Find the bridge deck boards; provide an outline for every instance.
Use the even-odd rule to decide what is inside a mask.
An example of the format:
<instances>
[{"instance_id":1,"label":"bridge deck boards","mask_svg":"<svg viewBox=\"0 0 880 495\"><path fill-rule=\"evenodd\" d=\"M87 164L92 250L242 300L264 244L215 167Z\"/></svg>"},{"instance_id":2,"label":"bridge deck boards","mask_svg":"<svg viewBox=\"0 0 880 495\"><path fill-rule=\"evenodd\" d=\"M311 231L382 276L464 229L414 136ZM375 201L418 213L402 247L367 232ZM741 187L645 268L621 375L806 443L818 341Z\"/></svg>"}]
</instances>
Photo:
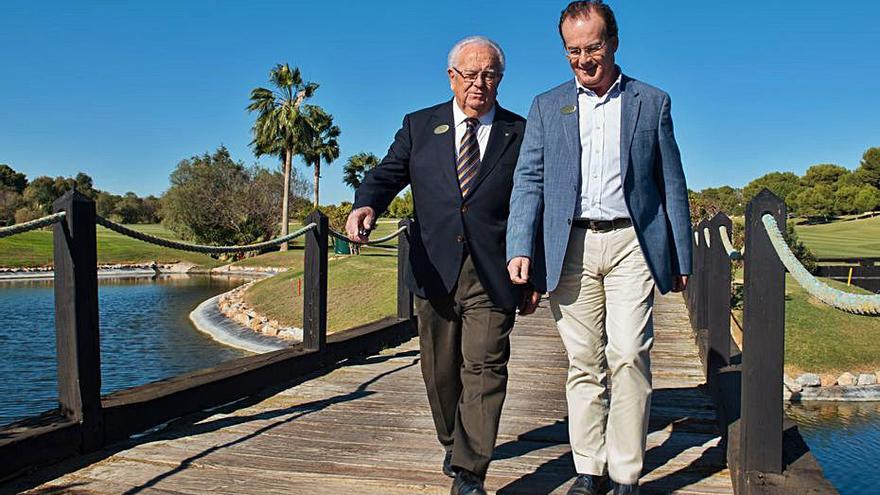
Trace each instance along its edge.
<instances>
[{"instance_id":1,"label":"bridge deck boards","mask_svg":"<svg viewBox=\"0 0 880 495\"><path fill-rule=\"evenodd\" d=\"M257 400L235 404L180 421L166 429L95 456L98 461L48 481L29 493L119 494L124 493L191 494L217 493L238 494L446 494L451 482L439 472L442 451L435 439L418 363L416 338L405 344ZM567 364L565 353L548 310L543 306L534 316L522 319L514 329L508 400L505 404L497 450L487 481L488 490L502 494L564 494L574 475L567 435L564 383ZM703 381L700 362L680 295L657 297L655 314L656 342L653 359L655 389L642 493L731 494L732 490L710 400L697 388Z\"/></svg>"}]
</instances>

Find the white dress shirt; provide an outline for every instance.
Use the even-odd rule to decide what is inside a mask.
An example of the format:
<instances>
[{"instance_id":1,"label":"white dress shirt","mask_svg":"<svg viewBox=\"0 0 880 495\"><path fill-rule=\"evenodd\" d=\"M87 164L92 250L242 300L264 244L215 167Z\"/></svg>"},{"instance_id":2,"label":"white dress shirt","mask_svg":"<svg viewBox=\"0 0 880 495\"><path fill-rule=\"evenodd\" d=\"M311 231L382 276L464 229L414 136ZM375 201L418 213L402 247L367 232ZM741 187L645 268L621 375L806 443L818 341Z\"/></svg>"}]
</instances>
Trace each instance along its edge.
<instances>
[{"instance_id":1,"label":"white dress shirt","mask_svg":"<svg viewBox=\"0 0 880 495\"><path fill-rule=\"evenodd\" d=\"M477 127L477 137L481 161L484 156L496 110L494 105L490 110L478 118L479 124ZM453 98L453 110L455 137L455 152L457 157L467 126L465 121L468 117L459 106L456 100Z\"/></svg>"},{"instance_id":2,"label":"white dress shirt","mask_svg":"<svg viewBox=\"0 0 880 495\"><path fill-rule=\"evenodd\" d=\"M578 93L579 121L579 130L581 146L581 191L580 200L576 208L575 216L598 220L611 220L619 218L629 218L624 196L620 165L621 159L620 147L621 125L621 75L617 79L605 95L601 97L575 80Z\"/></svg>"}]
</instances>

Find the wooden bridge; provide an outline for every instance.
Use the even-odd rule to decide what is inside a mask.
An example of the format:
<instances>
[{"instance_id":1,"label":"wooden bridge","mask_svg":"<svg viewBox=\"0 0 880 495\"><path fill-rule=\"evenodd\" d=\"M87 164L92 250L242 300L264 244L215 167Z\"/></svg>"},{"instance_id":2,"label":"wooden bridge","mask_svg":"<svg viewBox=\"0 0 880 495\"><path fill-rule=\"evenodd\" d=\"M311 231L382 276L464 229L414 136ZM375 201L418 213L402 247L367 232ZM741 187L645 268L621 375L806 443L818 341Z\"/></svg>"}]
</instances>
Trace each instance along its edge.
<instances>
[{"instance_id":1,"label":"wooden bridge","mask_svg":"<svg viewBox=\"0 0 880 495\"><path fill-rule=\"evenodd\" d=\"M162 430L97 452L86 460L94 463L78 468L79 459L28 480L32 485L59 472L72 471L44 483L26 493L59 493L118 494L122 493L241 494L290 493L448 494L450 480L439 471L443 452L435 437L418 362L417 337L375 356L348 361L325 374L284 389L180 420ZM732 494L733 490L712 402L700 388L705 380L681 295L658 297L656 309L656 341L653 357L655 383L645 475L642 480L645 493ZM513 332L509 392L502 418L497 452L487 480L487 489L506 494L563 493L575 476L568 441L564 387L568 360L545 302L536 314L519 320Z\"/></svg>"},{"instance_id":2,"label":"wooden bridge","mask_svg":"<svg viewBox=\"0 0 880 495\"><path fill-rule=\"evenodd\" d=\"M420 373L412 297L399 282L397 315L328 336L326 332L328 227L326 217L316 212L307 221L315 226L306 232L303 345L227 362L215 367L100 397L94 225L94 202L70 193L55 203L67 215L55 227L56 329L58 336L59 408L0 429L0 493L56 494L350 493L385 494L448 493L450 482L439 470L443 452L436 440ZM729 262L717 237L710 243L697 243L695 281L685 298L676 294L657 297L655 309L654 387L645 471L641 480L644 493L719 494L834 493L794 426L784 423L781 406L781 355L746 346L744 361L729 337ZM564 493L575 475L568 442L565 394L566 355L544 301L536 314L518 320L513 333L509 388L495 458L489 470L486 488L496 493L544 494ZM782 331L773 315L783 294L773 282L746 291L746 304L775 290L769 300L770 316L747 311L747 319L774 343ZM747 234L749 256L767 255L759 234ZM782 272L776 265L762 266L753 258L753 269L763 269L771 282ZM408 260L408 243L403 235L398 250L399 268ZM758 213L780 211L760 200L752 204ZM764 383L753 379L766 371Z\"/></svg>"}]
</instances>

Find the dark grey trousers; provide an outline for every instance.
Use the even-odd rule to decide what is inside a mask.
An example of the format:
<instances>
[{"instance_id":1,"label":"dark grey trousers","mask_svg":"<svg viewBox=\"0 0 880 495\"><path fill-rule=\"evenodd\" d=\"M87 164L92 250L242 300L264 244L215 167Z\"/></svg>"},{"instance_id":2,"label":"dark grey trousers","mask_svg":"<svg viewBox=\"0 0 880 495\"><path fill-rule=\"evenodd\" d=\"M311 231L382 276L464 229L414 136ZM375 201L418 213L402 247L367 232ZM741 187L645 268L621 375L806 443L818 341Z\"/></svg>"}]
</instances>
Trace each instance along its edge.
<instances>
[{"instance_id":1,"label":"dark grey trousers","mask_svg":"<svg viewBox=\"0 0 880 495\"><path fill-rule=\"evenodd\" d=\"M494 305L479 280L470 255L463 263L456 290L447 296L428 299L416 298L415 304L419 323L421 366L434 421L440 443L453 453L452 464L482 476L486 473L494 449L508 378L507 368L510 352L509 335L514 323L515 314Z\"/></svg>"}]
</instances>

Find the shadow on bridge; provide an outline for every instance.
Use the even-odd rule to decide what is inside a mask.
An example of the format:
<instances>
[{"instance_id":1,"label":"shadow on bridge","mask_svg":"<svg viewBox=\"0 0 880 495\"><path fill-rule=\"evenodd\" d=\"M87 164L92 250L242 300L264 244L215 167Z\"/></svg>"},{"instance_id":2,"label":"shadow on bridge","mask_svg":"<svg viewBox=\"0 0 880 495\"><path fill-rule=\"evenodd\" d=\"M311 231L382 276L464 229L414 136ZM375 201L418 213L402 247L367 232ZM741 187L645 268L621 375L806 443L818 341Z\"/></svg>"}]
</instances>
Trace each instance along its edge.
<instances>
[{"instance_id":1,"label":"shadow on bridge","mask_svg":"<svg viewBox=\"0 0 880 495\"><path fill-rule=\"evenodd\" d=\"M263 421L284 418L230 441L217 445L182 460L179 465L139 485L126 490L122 495L132 495L140 493L189 468L196 462L215 452L233 447L305 416L319 412L334 405L358 400L376 393L367 389L380 380L418 364L418 351L405 351L399 353L347 360L333 368L307 376L296 382L303 382L326 374L341 367L370 365L401 358L413 357L412 362L381 373L360 384L357 388L347 393L286 408L263 411L252 415L223 417L209 421L202 422L215 415L228 413L254 405L293 385L288 384L277 387L263 393L179 419L172 422L161 432L140 436L135 440L126 442L81 459L64 463L40 475L31 477L16 484L9 493L17 493L40 485L45 482L99 461L125 450L141 444L207 434L226 428L257 421ZM62 485L55 485L26 492L33 495L77 494L77 488L83 483L69 483ZM4 489L0 493L7 493Z\"/></svg>"},{"instance_id":2,"label":"shadow on bridge","mask_svg":"<svg viewBox=\"0 0 880 495\"><path fill-rule=\"evenodd\" d=\"M648 434L669 430L669 435L661 443L647 449L643 479L690 449L704 447L706 436L693 434L715 430L715 426L695 419L689 414L652 414ZM726 468L723 460L725 447L720 444L701 451L700 456L679 469L667 472L644 483L641 490L646 493L671 493L699 482ZM498 489L498 495L529 494L550 494L576 477L572 452L568 452L543 463L532 472ZM568 416L563 420L533 430L519 436L517 440L498 445L495 460L519 457L553 445L568 445ZM652 401L654 405L666 405L693 395L703 395L702 387L668 388L655 389Z\"/></svg>"}]
</instances>

